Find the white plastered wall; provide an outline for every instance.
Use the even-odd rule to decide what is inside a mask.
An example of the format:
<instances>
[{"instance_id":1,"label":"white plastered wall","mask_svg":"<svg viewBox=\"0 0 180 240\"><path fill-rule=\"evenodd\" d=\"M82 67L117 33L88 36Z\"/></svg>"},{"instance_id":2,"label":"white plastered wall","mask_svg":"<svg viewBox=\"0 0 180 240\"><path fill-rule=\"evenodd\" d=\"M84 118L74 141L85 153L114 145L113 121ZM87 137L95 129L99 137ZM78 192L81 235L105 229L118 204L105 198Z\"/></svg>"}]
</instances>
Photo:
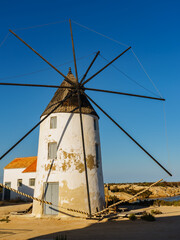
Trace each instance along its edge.
<instances>
[{"instance_id":1,"label":"white plastered wall","mask_svg":"<svg viewBox=\"0 0 180 240\"><path fill-rule=\"evenodd\" d=\"M55 113L50 116L57 116L57 129L50 129L50 117L49 117L41 124L40 128L38 154L37 169L35 192L35 197L39 198L43 198L43 187L45 182L59 182L59 205L64 207L71 208L88 212L88 206L86 186L82 145L82 141L79 114L73 113ZM84 130L85 145L88 171L88 175L92 212L100 210L104 207L104 188L101 157L98 118L92 115L86 114L82 114ZM58 146L57 151L57 159L48 159L48 142L57 142ZM40 216L43 212L43 205L35 201L33 202L33 215ZM95 146L96 142L99 146L99 155L98 168L96 162L96 153ZM96 119L97 129L94 129L94 119Z\"/></svg>"}]
</instances>

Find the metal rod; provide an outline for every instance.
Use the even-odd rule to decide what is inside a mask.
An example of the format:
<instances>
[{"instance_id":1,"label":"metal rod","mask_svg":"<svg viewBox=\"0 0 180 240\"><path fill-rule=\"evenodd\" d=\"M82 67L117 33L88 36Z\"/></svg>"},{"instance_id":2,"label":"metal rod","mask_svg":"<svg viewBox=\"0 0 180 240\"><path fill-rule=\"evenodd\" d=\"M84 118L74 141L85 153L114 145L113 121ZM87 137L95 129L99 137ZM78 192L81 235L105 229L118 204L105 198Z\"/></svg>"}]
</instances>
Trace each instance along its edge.
<instances>
[{"instance_id":1,"label":"metal rod","mask_svg":"<svg viewBox=\"0 0 180 240\"><path fill-rule=\"evenodd\" d=\"M16 34L11 30L9 30L12 34L22 42L35 53L44 61L49 65L57 72L66 79L63 79L70 84L75 86L75 84L61 72L48 61L43 57L35 50L22 39Z\"/></svg>"},{"instance_id":2,"label":"metal rod","mask_svg":"<svg viewBox=\"0 0 180 240\"><path fill-rule=\"evenodd\" d=\"M23 140L34 130L48 117L49 117L49 115L55 111L62 103L72 96L72 95L76 90L66 96L55 108L52 109L54 110L50 110L52 111L48 114L39 122L30 130L17 142L7 151L0 157L0 161L2 159L11 151Z\"/></svg>"},{"instance_id":3,"label":"metal rod","mask_svg":"<svg viewBox=\"0 0 180 240\"><path fill-rule=\"evenodd\" d=\"M80 82L80 85L86 77L86 76L88 73L93 64L100 53L100 51L98 51L95 56L88 68L86 72L82 78Z\"/></svg>"},{"instance_id":4,"label":"metal rod","mask_svg":"<svg viewBox=\"0 0 180 240\"><path fill-rule=\"evenodd\" d=\"M69 19L70 26L71 36L72 46L73 52L74 64L75 68L76 80L78 83L78 76L77 67L76 60L75 51L73 37L72 29L71 20Z\"/></svg>"},{"instance_id":5,"label":"metal rod","mask_svg":"<svg viewBox=\"0 0 180 240\"><path fill-rule=\"evenodd\" d=\"M85 170L86 185L87 191L88 205L89 211L89 215L91 218L91 205L90 198L89 187L88 176L87 167L86 158L85 143L84 137L83 124L82 117L81 106L80 91L78 91L78 101L80 116L79 114L80 118L81 132L82 141L83 151L84 164Z\"/></svg>"},{"instance_id":6,"label":"metal rod","mask_svg":"<svg viewBox=\"0 0 180 240\"><path fill-rule=\"evenodd\" d=\"M136 97L146 98L151 99L165 101L165 100L164 98L160 98L147 96L135 94L126 93L114 91L104 90L101 89L87 88L85 86L84 90L96 91L101 92L110 93L124 95Z\"/></svg>"},{"instance_id":7,"label":"metal rod","mask_svg":"<svg viewBox=\"0 0 180 240\"><path fill-rule=\"evenodd\" d=\"M128 48L120 54L110 62L102 68L96 73L93 75L83 83L83 85L87 83L88 82L97 75L101 72L111 64L115 61L121 56L128 51L131 47Z\"/></svg>"},{"instance_id":8,"label":"metal rod","mask_svg":"<svg viewBox=\"0 0 180 240\"><path fill-rule=\"evenodd\" d=\"M150 153L146 150L131 136L113 119L97 104L86 94L83 92L84 95L93 103L95 103L93 104L97 106L95 107L98 107L109 119L119 128L139 147L155 162L167 173L171 176L173 175L157 161Z\"/></svg>"},{"instance_id":9,"label":"metal rod","mask_svg":"<svg viewBox=\"0 0 180 240\"><path fill-rule=\"evenodd\" d=\"M75 89L74 87L66 86L51 85L34 84L30 84L16 83L0 83L0 85L15 86L23 86L27 87L25 86L30 87L41 87L52 88L56 88L67 89L65 88L71 89Z\"/></svg>"}]
</instances>

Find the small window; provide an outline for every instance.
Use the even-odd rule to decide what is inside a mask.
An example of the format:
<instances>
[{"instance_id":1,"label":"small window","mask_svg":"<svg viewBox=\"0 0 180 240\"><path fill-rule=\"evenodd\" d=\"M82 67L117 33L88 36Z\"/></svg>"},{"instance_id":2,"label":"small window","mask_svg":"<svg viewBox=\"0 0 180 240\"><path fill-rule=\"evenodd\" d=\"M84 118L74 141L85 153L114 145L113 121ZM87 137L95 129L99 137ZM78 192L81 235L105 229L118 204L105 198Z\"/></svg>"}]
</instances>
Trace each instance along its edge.
<instances>
[{"instance_id":1,"label":"small window","mask_svg":"<svg viewBox=\"0 0 180 240\"><path fill-rule=\"evenodd\" d=\"M7 187L11 187L11 182L5 182L5 184Z\"/></svg>"},{"instance_id":2,"label":"small window","mask_svg":"<svg viewBox=\"0 0 180 240\"><path fill-rule=\"evenodd\" d=\"M97 123L95 118L94 121L94 130L97 130Z\"/></svg>"},{"instance_id":3,"label":"small window","mask_svg":"<svg viewBox=\"0 0 180 240\"><path fill-rule=\"evenodd\" d=\"M52 143L48 143L48 159L56 159L57 157L57 142L50 142Z\"/></svg>"},{"instance_id":4,"label":"small window","mask_svg":"<svg viewBox=\"0 0 180 240\"><path fill-rule=\"evenodd\" d=\"M35 178L30 178L29 181L29 186L35 186Z\"/></svg>"},{"instance_id":5,"label":"small window","mask_svg":"<svg viewBox=\"0 0 180 240\"><path fill-rule=\"evenodd\" d=\"M17 182L17 187L22 187L22 179L18 179Z\"/></svg>"},{"instance_id":6,"label":"small window","mask_svg":"<svg viewBox=\"0 0 180 240\"><path fill-rule=\"evenodd\" d=\"M99 146L96 142L95 146L96 154L96 165L98 168L99 164Z\"/></svg>"},{"instance_id":7,"label":"small window","mask_svg":"<svg viewBox=\"0 0 180 240\"><path fill-rule=\"evenodd\" d=\"M54 129L57 128L57 117L55 116L56 117L51 117L50 120L50 129Z\"/></svg>"}]
</instances>

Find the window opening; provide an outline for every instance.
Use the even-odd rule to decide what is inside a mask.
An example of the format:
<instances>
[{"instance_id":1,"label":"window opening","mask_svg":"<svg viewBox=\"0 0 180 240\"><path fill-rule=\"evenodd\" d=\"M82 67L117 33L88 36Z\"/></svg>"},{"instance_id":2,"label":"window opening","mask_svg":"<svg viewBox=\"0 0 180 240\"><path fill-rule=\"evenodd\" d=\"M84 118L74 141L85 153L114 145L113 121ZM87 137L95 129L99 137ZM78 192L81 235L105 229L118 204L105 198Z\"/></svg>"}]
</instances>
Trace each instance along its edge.
<instances>
[{"instance_id":1,"label":"window opening","mask_svg":"<svg viewBox=\"0 0 180 240\"><path fill-rule=\"evenodd\" d=\"M55 116L56 117L51 117L50 120L50 129L54 129L57 128L57 117Z\"/></svg>"},{"instance_id":2,"label":"window opening","mask_svg":"<svg viewBox=\"0 0 180 240\"><path fill-rule=\"evenodd\" d=\"M29 181L29 186L35 186L35 178L30 178Z\"/></svg>"},{"instance_id":3,"label":"window opening","mask_svg":"<svg viewBox=\"0 0 180 240\"><path fill-rule=\"evenodd\" d=\"M17 182L17 187L22 187L22 179L18 179Z\"/></svg>"},{"instance_id":4,"label":"window opening","mask_svg":"<svg viewBox=\"0 0 180 240\"><path fill-rule=\"evenodd\" d=\"M95 146L96 154L96 165L98 168L99 164L99 146L96 142Z\"/></svg>"},{"instance_id":5,"label":"window opening","mask_svg":"<svg viewBox=\"0 0 180 240\"><path fill-rule=\"evenodd\" d=\"M49 143L48 144L48 159L57 159L57 142L51 142Z\"/></svg>"}]
</instances>

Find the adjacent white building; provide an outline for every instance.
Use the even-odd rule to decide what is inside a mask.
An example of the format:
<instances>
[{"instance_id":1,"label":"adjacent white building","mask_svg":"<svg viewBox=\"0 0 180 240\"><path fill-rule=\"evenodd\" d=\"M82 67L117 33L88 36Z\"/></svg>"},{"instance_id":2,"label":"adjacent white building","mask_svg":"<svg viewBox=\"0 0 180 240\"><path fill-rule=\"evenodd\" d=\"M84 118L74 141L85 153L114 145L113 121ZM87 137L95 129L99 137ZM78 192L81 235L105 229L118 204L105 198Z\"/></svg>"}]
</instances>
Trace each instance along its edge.
<instances>
[{"instance_id":1,"label":"adjacent white building","mask_svg":"<svg viewBox=\"0 0 180 240\"><path fill-rule=\"evenodd\" d=\"M22 158L16 158L7 165L4 169L4 173L3 184L7 185L7 186L20 191L24 193L28 194L32 196L34 195L35 181L36 173L37 157L26 157ZM6 200L19 199L28 200L30 200L25 197L7 189L4 189L3 194L3 199Z\"/></svg>"}]
</instances>

